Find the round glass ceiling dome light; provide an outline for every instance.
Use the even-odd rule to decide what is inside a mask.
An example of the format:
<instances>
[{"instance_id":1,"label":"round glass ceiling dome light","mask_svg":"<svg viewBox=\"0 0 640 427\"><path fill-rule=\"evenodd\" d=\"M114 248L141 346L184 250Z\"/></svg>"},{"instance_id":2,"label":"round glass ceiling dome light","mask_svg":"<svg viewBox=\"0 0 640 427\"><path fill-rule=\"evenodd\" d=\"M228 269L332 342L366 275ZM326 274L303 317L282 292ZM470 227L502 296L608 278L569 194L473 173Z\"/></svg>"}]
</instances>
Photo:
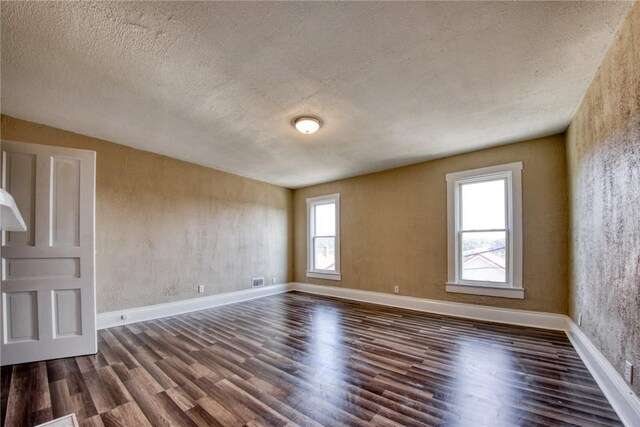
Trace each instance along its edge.
<instances>
[{"instance_id":1,"label":"round glass ceiling dome light","mask_svg":"<svg viewBox=\"0 0 640 427\"><path fill-rule=\"evenodd\" d=\"M296 129L300 132L304 134L311 134L316 132L320 127L322 122L318 118L310 116L301 116L294 119L293 124Z\"/></svg>"}]
</instances>

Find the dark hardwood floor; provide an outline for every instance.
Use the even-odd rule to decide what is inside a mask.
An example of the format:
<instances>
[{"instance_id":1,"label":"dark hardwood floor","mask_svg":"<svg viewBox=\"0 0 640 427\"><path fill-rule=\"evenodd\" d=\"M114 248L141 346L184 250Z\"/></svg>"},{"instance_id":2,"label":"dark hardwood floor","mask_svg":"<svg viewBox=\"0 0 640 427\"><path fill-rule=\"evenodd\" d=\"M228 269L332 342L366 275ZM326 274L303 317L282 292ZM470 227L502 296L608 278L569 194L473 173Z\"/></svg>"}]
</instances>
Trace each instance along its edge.
<instances>
[{"instance_id":1,"label":"dark hardwood floor","mask_svg":"<svg viewBox=\"0 0 640 427\"><path fill-rule=\"evenodd\" d=\"M203 311L99 331L99 351L97 355L2 367L1 414L7 426L30 426L74 412L83 426L139 426L344 425L415 426L419 425L476 426L558 425L609 426L621 423L563 333L445 317L297 293L289 293Z\"/></svg>"}]
</instances>

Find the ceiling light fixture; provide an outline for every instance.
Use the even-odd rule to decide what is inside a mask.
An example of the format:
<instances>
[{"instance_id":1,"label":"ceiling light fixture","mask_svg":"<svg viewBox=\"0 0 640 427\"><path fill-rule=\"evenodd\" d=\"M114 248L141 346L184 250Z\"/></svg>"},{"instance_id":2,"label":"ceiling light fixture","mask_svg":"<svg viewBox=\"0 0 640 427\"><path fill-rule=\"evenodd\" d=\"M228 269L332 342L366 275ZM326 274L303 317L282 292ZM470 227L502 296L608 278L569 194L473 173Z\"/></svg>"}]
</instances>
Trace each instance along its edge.
<instances>
[{"instance_id":1,"label":"ceiling light fixture","mask_svg":"<svg viewBox=\"0 0 640 427\"><path fill-rule=\"evenodd\" d=\"M301 116L294 119L293 124L296 129L300 132L304 134L311 134L315 132L320 128L321 124L320 119L310 116Z\"/></svg>"}]
</instances>

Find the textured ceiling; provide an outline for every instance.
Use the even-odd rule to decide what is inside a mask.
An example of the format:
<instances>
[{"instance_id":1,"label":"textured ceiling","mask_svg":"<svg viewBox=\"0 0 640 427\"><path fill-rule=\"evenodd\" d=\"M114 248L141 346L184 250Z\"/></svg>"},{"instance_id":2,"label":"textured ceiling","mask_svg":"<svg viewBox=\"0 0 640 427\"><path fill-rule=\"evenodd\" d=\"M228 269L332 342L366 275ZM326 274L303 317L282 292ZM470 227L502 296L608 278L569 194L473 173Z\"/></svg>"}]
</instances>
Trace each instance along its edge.
<instances>
[{"instance_id":1,"label":"textured ceiling","mask_svg":"<svg viewBox=\"0 0 640 427\"><path fill-rule=\"evenodd\" d=\"M567 126L618 27L631 6L630 2L483 2L369 3L301 2L159 3L151 2L2 2L1 107L4 114L128 145L288 187L298 187L524 139L562 132ZM291 125L292 118L302 113L320 116L325 126L315 135L300 135Z\"/></svg>"}]
</instances>

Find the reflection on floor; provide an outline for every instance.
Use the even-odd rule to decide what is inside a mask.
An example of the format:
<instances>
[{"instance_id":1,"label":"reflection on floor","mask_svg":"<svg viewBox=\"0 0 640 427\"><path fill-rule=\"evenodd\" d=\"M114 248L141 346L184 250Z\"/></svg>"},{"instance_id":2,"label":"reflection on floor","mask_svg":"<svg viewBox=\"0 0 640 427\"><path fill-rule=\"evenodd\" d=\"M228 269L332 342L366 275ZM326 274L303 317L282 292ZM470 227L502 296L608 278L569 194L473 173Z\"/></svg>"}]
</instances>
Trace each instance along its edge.
<instances>
[{"instance_id":1,"label":"reflection on floor","mask_svg":"<svg viewBox=\"0 0 640 427\"><path fill-rule=\"evenodd\" d=\"M445 425L449 426L554 425L620 425L618 418L563 333L444 317L297 293L288 293L204 311L99 331L99 354L2 368L2 416L8 426L34 425L75 411L81 426L141 425L213 426L218 425Z\"/></svg>"}]
</instances>

